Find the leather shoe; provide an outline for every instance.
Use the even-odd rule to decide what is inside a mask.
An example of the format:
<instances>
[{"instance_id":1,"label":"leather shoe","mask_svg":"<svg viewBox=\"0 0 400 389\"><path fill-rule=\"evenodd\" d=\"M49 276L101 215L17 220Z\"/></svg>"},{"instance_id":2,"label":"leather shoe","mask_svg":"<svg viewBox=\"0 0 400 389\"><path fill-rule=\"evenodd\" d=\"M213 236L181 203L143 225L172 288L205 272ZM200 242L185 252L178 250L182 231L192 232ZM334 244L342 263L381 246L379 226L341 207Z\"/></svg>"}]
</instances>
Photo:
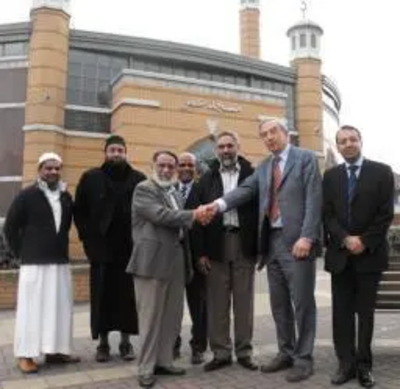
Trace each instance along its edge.
<instances>
[{"instance_id":1,"label":"leather shoe","mask_svg":"<svg viewBox=\"0 0 400 389\"><path fill-rule=\"evenodd\" d=\"M194 365L202 364L204 361L204 354L201 352L197 351L193 351L191 359L191 363Z\"/></svg>"},{"instance_id":2,"label":"leather shoe","mask_svg":"<svg viewBox=\"0 0 400 389\"><path fill-rule=\"evenodd\" d=\"M355 378L356 378L356 370L353 368L348 368L346 369L340 366L334 375L331 379L331 384L337 386L342 385Z\"/></svg>"},{"instance_id":3,"label":"leather shoe","mask_svg":"<svg viewBox=\"0 0 400 389\"><path fill-rule=\"evenodd\" d=\"M58 353L56 354L46 354L45 358L45 362L49 364L66 364L70 363L72 364L81 362L80 361L80 357L72 355L62 354Z\"/></svg>"},{"instance_id":4,"label":"leather shoe","mask_svg":"<svg viewBox=\"0 0 400 389\"><path fill-rule=\"evenodd\" d=\"M131 343L130 342L126 342L124 343L120 343L119 348L119 350L121 358L122 359L125 361L132 361L135 359L135 355L133 347Z\"/></svg>"},{"instance_id":5,"label":"leather shoe","mask_svg":"<svg viewBox=\"0 0 400 389\"><path fill-rule=\"evenodd\" d=\"M209 372L216 370L232 365L232 360L231 358L223 359L215 359L214 357L214 359L204 365L204 371Z\"/></svg>"},{"instance_id":6,"label":"leather shoe","mask_svg":"<svg viewBox=\"0 0 400 389\"><path fill-rule=\"evenodd\" d=\"M185 369L173 366L155 366L154 370L154 374L156 375L175 376L181 376L186 374L186 370Z\"/></svg>"},{"instance_id":7,"label":"leather shoe","mask_svg":"<svg viewBox=\"0 0 400 389\"><path fill-rule=\"evenodd\" d=\"M146 374L142 375L139 375L138 380L140 387L146 388L150 388L154 386L156 382L156 377L152 374Z\"/></svg>"},{"instance_id":8,"label":"leather shoe","mask_svg":"<svg viewBox=\"0 0 400 389\"><path fill-rule=\"evenodd\" d=\"M262 365L260 369L262 373L272 373L288 369L292 367L293 365L293 360L288 357L283 356L281 355L277 355L270 363L263 365Z\"/></svg>"},{"instance_id":9,"label":"leather shoe","mask_svg":"<svg viewBox=\"0 0 400 389\"><path fill-rule=\"evenodd\" d=\"M371 388L375 385L375 381L373 377L372 372L369 370L360 369L358 372L358 378L359 384L363 387L367 388Z\"/></svg>"},{"instance_id":10,"label":"leather shoe","mask_svg":"<svg viewBox=\"0 0 400 389\"><path fill-rule=\"evenodd\" d=\"M100 344L97 348L96 355L96 361L102 363L108 362L110 359L110 349L109 345L104 345Z\"/></svg>"},{"instance_id":11,"label":"leather shoe","mask_svg":"<svg viewBox=\"0 0 400 389\"><path fill-rule=\"evenodd\" d=\"M18 361L18 367L22 373L27 374L33 374L38 372L38 367L36 363L34 362L32 358L19 358Z\"/></svg>"},{"instance_id":12,"label":"leather shoe","mask_svg":"<svg viewBox=\"0 0 400 389\"><path fill-rule=\"evenodd\" d=\"M300 382L306 380L311 376L313 375L313 367L311 366L293 366L288 372L286 376L286 381L289 382L293 383Z\"/></svg>"},{"instance_id":13,"label":"leather shoe","mask_svg":"<svg viewBox=\"0 0 400 389\"><path fill-rule=\"evenodd\" d=\"M251 357L249 356L245 357L239 358L237 360L237 363L246 369L251 370L253 371L258 370L258 365L254 363Z\"/></svg>"}]
</instances>

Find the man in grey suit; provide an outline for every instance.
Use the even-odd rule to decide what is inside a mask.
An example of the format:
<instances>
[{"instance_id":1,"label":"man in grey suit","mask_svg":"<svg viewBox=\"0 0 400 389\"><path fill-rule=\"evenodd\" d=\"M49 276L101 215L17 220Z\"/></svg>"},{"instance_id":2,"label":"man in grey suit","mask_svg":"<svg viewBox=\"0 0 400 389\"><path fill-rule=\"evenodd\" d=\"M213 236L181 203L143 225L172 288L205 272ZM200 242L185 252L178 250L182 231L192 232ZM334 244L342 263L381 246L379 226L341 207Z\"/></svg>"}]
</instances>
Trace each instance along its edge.
<instances>
[{"instance_id":1,"label":"man in grey suit","mask_svg":"<svg viewBox=\"0 0 400 389\"><path fill-rule=\"evenodd\" d=\"M316 307L314 294L315 284L315 259L320 246L321 202L322 193L321 178L316 157L313 152L290 145L288 130L283 123L275 119L269 119L261 123L259 129L261 138L272 155L268 156L256 169L254 173L233 191L209 205L210 215L217 212L224 212L245 203L255 196L259 196L259 229L260 269L266 264L272 313L276 325L279 353L270 363L261 367L261 372L270 373L290 368L286 376L288 382L298 382L306 379L313 374L313 350L316 328Z\"/></svg>"},{"instance_id":2,"label":"man in grey suit","mask_svg":"<svg viewBox=\"0 0 400 389\"><path fill-rule=\"evenodd\" d=\"M155 383L155 375L185 375L185 370L172 366L173 356L173 347L175 340L179 334L183 311L183 303L185 279L189 279L192 271L189 252L187 244L187 229L191 227L194 222L202 220L202 213L201 208L194 210L183 210L181 199L174 185L174 178L178 162L176 155L168 151L160 151L155 153L153 159L154 169L152 178L141 183L137 186L133 197L132 208L132 234L134 238L134 246L129 264L126 272L133 273L140 331L139 336L140 350L138 358L139 376L139 384L143 387L152 387Z\"/></svg>"}]
</instances>

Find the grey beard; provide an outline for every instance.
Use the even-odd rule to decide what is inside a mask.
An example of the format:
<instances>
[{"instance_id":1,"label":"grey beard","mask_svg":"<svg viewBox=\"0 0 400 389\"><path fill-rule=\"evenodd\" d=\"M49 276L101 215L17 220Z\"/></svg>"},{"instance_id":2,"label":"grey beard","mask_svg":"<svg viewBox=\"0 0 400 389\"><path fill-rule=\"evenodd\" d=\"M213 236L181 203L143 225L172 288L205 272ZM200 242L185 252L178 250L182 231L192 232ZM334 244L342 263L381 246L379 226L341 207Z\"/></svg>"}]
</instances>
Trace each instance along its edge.
<instances>
[{"instance_id":1,"label":"grey beard","mask_svg":"<svg viewBox=\"0 0 400 389\"><path fill-rule=\"evenodd\" d=\"M220 159L220 162L223 168L228 169L232 168L236 165L237 161L237 157L233 158L228 158Z\"/></svg>"},{"instance_id":2,"label":"grey beard","mask_svg":"<svg viewBox=\"0 0 400 389\"><path fill-rule=\"evenodd\" d=\"M168 180L163 180L158 177L156 173L153 173L152 178L159 186L165 189L167 189L174 185L176 181L174 179Z\"/></svg>"}]
</instances>

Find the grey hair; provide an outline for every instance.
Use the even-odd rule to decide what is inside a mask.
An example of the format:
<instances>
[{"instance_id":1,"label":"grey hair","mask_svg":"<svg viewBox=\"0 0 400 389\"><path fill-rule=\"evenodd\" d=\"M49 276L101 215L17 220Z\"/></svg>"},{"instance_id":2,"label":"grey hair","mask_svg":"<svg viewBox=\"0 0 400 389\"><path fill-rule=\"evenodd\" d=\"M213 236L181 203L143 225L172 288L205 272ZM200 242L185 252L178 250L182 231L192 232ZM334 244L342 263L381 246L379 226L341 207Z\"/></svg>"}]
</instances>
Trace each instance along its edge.
<instances>
[{"instance_id":1,"label":"grey hair","mask_svg":"<svg viewBox=\"0 0 400 389\"><path fill-rule=\"evenodd\" d=\"M286 120L285 119L277 118L265 118L261 120L261 121L258 126L259 132L265 124L274 124L278 126L284 131L287 133L289 133L289 131Z\"/></svg>"},{"instance_id":2,"label":"grey hair","mask_svg":"<svg viewBox=\"0 0 400 389\"><path fill-rule=\"evenodd\" d=\"M184 157L189 157L194 161L192 162L197 163L197 158L195 154L190 152L185 152L181 153L178 157L178 159L180 159Z\"/></svg>"},{"instance_id":3,"label":"grey hair","mask_svg":"<svg viewBox=\"0 0 400 389\"><path fill-rule=\"evenodd\" d=\"M234 131L229 130L225 130L221 132L220 132L216 135L215 140L217 141L221 138L225 136L228 136L232 138L238 145L240 144L240 140L238 134Z\"/></svg>"}]
</instances>

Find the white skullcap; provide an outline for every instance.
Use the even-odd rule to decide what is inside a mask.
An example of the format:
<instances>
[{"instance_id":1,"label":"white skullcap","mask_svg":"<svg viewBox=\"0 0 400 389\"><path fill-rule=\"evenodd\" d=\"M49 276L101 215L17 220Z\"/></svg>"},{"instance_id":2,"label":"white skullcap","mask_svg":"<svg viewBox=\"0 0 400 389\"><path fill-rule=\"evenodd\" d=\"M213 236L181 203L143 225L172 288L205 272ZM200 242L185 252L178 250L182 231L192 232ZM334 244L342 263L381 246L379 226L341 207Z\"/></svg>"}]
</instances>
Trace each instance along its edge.
<instances>
[{"instance_id":1,"label":"white skullcap","mask_svg":"<svg viewBox=\"0 0 400 389\"><path fill-rule=\"evenodd\" d=\"M38 164L39 166L43 164L45 162L50 160L54 160L62 164L62 160L60 156L57 154L53 152L45 152L40 156L38 160Z\"/></svg>"}]
</instances>

